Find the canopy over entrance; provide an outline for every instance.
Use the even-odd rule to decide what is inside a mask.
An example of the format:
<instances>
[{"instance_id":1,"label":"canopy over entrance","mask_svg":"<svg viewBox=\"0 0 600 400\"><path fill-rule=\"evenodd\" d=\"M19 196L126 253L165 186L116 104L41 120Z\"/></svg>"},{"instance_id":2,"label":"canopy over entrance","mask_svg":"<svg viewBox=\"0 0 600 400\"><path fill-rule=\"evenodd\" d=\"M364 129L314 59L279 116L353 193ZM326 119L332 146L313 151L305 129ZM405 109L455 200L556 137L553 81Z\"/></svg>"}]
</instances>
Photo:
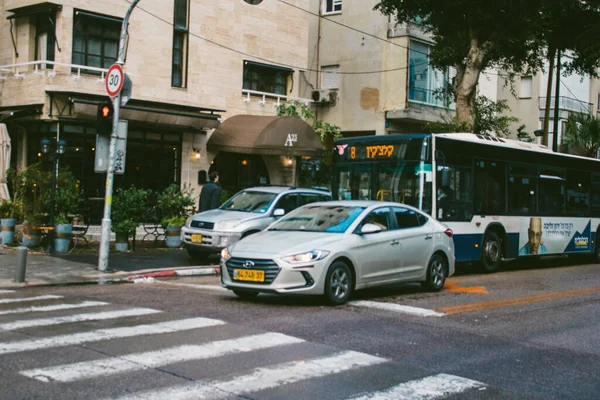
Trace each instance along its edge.
<instances>
[{"instance_id":1,"label":"canopy over entrance","mask_svg":"<svg viewBox=\"0 0 600 400\"><path fill-rule=\"evenodd\" d=\"M300 118L288 116L270 116L239 115L228 118L219 126L207 141L207 149L215 151L223 151L235 153L270 155L279 155L300 156L319 155L324 151L323 146L315 131L305 122Z\"/></svg>"}]
</instances>

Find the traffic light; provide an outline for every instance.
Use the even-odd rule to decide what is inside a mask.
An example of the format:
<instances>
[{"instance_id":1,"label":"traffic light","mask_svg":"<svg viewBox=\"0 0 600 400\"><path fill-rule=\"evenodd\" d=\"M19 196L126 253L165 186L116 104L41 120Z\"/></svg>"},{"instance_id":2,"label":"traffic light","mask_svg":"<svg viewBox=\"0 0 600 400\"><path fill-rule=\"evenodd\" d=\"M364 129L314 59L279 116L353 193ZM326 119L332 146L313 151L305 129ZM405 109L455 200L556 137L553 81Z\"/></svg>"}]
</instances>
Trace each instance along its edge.
<instances>
[{"instance_id":1,"label":"traffic light","mask_svg":"<svg viewBox=\"0 0 600 400\"><path fill-rule=\"evenodd\" d=\"M98 106L97 119L97 124L96 128L97 134L108 135L112 134L113 124L113 117L114 111L112 103L106 102L102 103Z\"/></svg>"}]
</instances>

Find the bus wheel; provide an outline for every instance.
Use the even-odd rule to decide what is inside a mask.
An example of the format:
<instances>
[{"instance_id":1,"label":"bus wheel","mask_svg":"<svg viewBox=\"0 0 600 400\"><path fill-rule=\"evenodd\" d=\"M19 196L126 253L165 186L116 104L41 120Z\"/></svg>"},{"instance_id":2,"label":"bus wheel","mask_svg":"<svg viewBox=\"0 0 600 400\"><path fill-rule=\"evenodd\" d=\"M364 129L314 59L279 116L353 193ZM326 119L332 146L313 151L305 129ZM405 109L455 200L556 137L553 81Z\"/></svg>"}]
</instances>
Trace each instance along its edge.
<instances>
[{"instance_id":1,"label":"bus wheel","mask_svg":"<svg viewBox=\"0 0 600 400\"><path fill-rule=\"evenodd\" d=\"M481 268L483 272L488 273L496 272L500 267L502 256L502 243L500 238L497 233L492 231L485 234L483 242L482 253Z\"/></svg>"}]
</instances>

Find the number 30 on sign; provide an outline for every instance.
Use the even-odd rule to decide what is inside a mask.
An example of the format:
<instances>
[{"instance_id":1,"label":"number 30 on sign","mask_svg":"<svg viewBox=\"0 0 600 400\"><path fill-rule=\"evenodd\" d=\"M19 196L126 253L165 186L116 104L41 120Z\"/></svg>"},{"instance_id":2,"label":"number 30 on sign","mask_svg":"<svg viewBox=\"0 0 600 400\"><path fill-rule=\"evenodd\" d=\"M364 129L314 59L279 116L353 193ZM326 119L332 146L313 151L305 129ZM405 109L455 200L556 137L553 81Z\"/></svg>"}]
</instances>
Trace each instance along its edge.
<instances>
[{"instance_id":1,"label":"number 30 on sign","mask_svg":"<svg viewBox=\"0 0 600 400\"><path fill-rule=\"evenodd\" d=\"M113 64L109 69L106 76L105 83L106 90L107 94L111 97L117 96L120 92L123 86L124 78L124 73L121 65L117 64Z\"/></svg>"}]
</instances>

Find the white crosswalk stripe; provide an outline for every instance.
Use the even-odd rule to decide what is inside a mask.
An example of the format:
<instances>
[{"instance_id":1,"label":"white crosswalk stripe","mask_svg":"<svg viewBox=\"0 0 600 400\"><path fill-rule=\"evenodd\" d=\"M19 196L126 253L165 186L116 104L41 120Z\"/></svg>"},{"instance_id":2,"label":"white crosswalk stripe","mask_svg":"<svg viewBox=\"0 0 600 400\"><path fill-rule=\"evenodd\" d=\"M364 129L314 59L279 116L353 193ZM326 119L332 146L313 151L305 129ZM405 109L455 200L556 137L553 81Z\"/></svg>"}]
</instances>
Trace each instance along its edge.
<instances>
[{"instance_id":1,"label":"white crosswalk stripe","mask_svg":"<svg viewBox=\"0 0 600 400\"><path fill-rule=\"evenodd\" d=\"M352 351L348 351L332 356L309 360L299 361L262 368L257 368L249 374L235 377L231 380L207 382L202 382L156 390L137 393L118 398L122 400L144 399L149 400L155 399L160 400L164 399L175 400L192 399L196 400L205 399L221 399L244 393L249 393L272 388L312 378L322 377L343 372L351 369L385 363L386 359Z\"/></svg>"},{"instance_id":2,"label":"white crosswalk stripe","mask_svg":"<svg viewBox=\"0 0 600 400\"><path fill-rule=\"evenodd\" d=\"M426 377L422 379L406 382L384 391L371 393L363 396L350 398L353 400L424 400L435 399L461 393L470 389L485 387L483 383L468 379L452 375L444 374L438 374L438 375Z\"/></svg>"},{"instance_id":3,"label":"white crosswalk stripe","mask_svg":"<svg viewBox=\"0 0 600 400\"><path fill-rule=\"evenodd\" d=\"M17 321L13 322L0 324L0 330L13 330L32 327L48 326L53 325L68 323L101 320L146 315L153 314L162 312L157 310L144 308L134 308L122 310L79 314L67 316L52 318L37 319Z\"/></svg>"},{"instance_id":4,"label":"white crosswalk stripe","mask_svg":"<svg viewBox=\"0 0 600 400\"><path fill-rule=\"evenodd\" d=\"M127 355L119 357L52 367L22 371L20 374L43 381L54 381L67 382L145 369L158 367L179 362L212 358L223 356L229 354L249 351L303 342L301 339L277 333L267 333L227 340L217 341L201 345L187 345L144 353Z\"/></svg>"},{"instance_id":5,"label":"white crosswalk stripe","mask_svg":"<svg viewBox=\"0 0 600 400\"><path fill-rule=\"evenodd\" d=\"M47 306L38 306L26 307L0 311L0 315L19 314L34 312L47 312L63 310L72 309L91 307L108 305L109 303L98 301L85 301L80 303L66 304L59 304Z\"/></svg>"},{"instance_id":6,"label":"white crosswalk stripe","mask_svg":"<svg viewBox=\"0 0 600 400\"><path fill-rule=\"evenodd\" d=\"M76 345L89 342L146 335L169 333L226 324L219 320L204 318L192 318L165 322L127 327L104 329L87 332L36 339L8 342L0 342L0 354L4 354L35 350L40 349Z\"/></svg>"},{"instance_id":7,"label":"white crosswalk stripe","mask_svg":"<svg viewBox=\"0 0 600 400\"><path fill-rule=\"evenodd\" d=\"M16 291L12 290L0 290L0 294L14 293Z\"/></svg>"},{"instance_id":8,"label":"white crosswalk stripe","mask_svg":"<svg viewBox=\"0 0 600 400\"><path fill-rule=\"evenodd\" d=\"M55 295L42 295L44 296L40 296L25 298L18 298L0 299L0 304L14 303L23 302L27 302L44 300L55 299L59 299L63 298L63 296Z\"/></svg>"}]
</instances>

